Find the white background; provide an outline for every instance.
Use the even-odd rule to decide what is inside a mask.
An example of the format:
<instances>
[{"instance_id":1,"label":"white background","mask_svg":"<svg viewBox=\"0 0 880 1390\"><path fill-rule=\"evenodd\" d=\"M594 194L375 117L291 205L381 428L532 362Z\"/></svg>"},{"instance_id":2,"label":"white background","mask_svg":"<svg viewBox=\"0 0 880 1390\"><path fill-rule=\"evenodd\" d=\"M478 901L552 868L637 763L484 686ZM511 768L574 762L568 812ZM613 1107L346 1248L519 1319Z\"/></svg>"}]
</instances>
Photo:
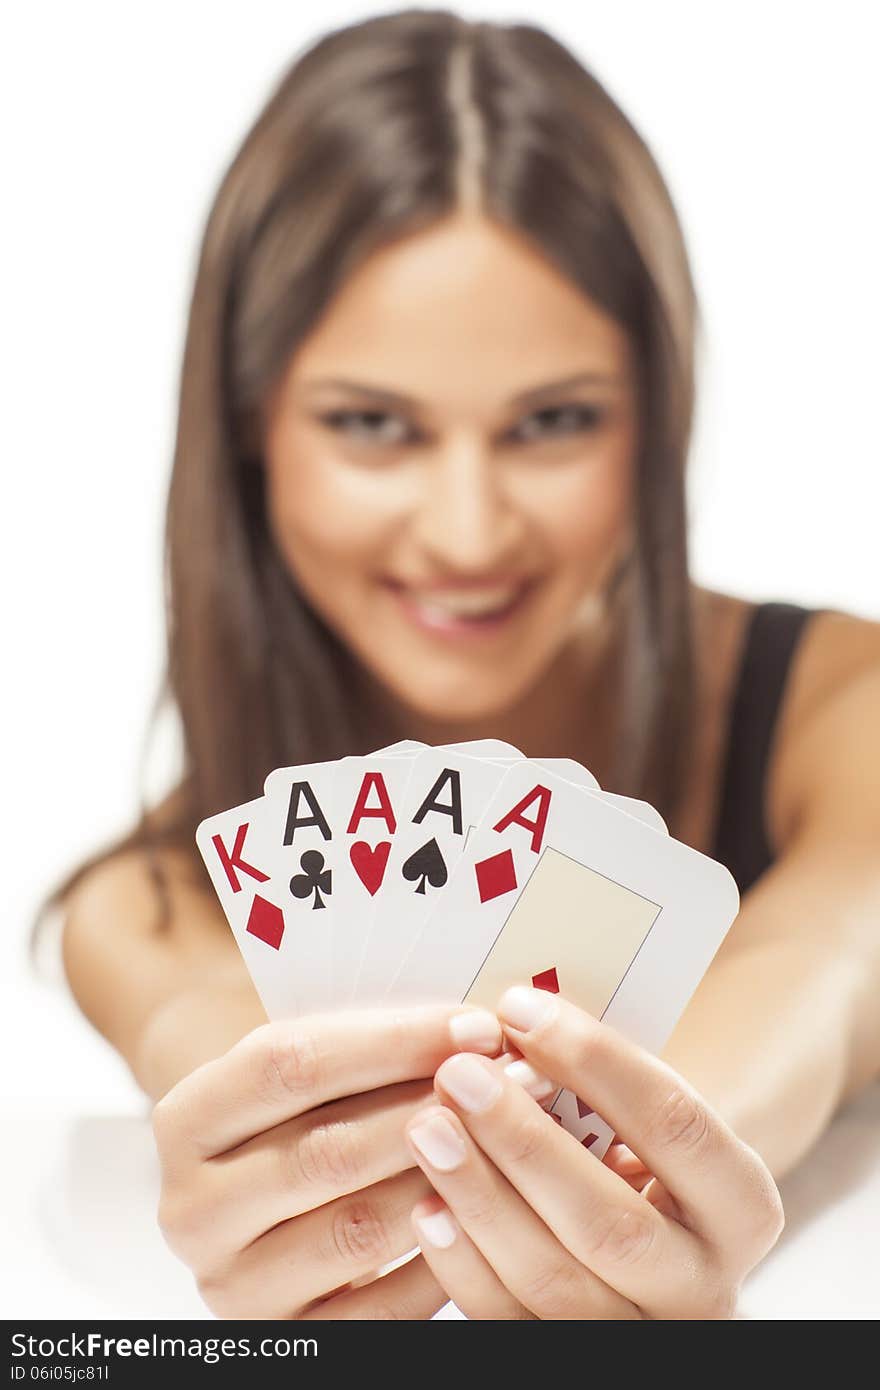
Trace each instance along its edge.
<instances>
[{"instance_id":1,"label":"white background","mask_svg":"<svg viewBox=\"0 0 880 1390\"><path fill-rule=\"evenodd\" d=\"M39 1271L46 1256L32 1231L34 1195L15 1191L57 1141L64 1116L137 1115L144 1108L123 1067L52 986L37 985L23 955L29 918L40 895L65 867L126 824L134 812L143 730L162 660L159 535L174 432L175 395L189 289L204 219L222 171L269 89L296 51L317 35L305 7L292 3L163 0L146 8L84 1L16 7L7 21L0 81L4 138L2 548L6 674L2 686L6 899L0 959L3 1091L8 1108L6 1192L23 1246L14 1275L15 1311L73 1316L93 1309L83 1271L54 1283ZM744 595L837 606L879 619L877 386L880 298L876 131L880 126L875 5L852 0L831 4L629 0L509 6L488 2L461 10L473 16L538 20L569 44L606 84L649 141L668 180L685 225L708 330L692 477L693 558L699 580ZM325 29L368 13L361 6L323 4Z\"/></svg>"}]
</instances>

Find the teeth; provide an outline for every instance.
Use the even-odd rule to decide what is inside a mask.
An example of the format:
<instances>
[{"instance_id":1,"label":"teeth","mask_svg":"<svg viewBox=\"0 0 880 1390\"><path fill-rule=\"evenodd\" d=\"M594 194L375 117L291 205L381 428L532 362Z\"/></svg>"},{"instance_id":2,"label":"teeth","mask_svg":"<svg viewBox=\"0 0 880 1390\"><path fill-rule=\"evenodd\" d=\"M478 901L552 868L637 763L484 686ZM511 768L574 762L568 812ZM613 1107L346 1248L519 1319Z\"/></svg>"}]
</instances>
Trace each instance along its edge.
<instances>
[{"instance_id":1,"label":"teeth","mask_svg":"<svg viewBox=\"0 0 880 1390\"><path fill-rule=\"evenodd\" d=\"M416 601L426 614L432 617L475 617L488 616L508 606L517 594L517 588L508 587L469 593L462 591L431 592L430 597L421 598L414 594Z\"/></svg>"}]
</instances>

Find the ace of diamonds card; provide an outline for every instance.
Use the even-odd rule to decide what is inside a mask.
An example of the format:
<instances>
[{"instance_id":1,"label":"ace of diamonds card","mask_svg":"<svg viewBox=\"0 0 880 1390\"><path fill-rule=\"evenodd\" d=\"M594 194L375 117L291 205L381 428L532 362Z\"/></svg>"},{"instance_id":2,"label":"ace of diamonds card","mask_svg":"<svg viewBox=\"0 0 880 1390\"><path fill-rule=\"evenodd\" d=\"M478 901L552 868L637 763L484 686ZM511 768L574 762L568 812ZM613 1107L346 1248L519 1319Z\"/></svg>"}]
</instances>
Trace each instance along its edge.
<instances>
[{"instance_id":1,"label":"ace of diamonds card","mask_svg":"<svg viewBox=\"0 0 880 1390\"><path fill-rule=\"evenodd\" d=\"M451 877L439 909L429 918L397 982L396 997L456 998L492 1007L509 984L525 983L556 990L653 1052L660 1051L738 912L739 898L734 879L722 865L547 771L526 762L510 767Z\"/></svg>"}]
</instances>

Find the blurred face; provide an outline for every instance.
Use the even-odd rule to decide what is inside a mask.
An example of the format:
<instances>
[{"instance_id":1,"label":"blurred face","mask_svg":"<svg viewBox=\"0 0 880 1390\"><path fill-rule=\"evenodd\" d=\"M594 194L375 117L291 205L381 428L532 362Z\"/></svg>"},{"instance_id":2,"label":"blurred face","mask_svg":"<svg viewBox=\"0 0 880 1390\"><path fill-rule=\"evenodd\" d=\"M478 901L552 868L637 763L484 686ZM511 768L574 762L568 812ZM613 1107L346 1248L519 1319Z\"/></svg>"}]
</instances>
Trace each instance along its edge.
<instances>
[{"instance_id":1,"label":"blurred face","mask_svg":"<svg viewBox=\"0 0 880 1390\"><path fill-rule=\"evenodd\" d=\"M268 512L276 544L307 599L383 687L406 707L428 718L468 721L507 711L534 688L583 627L586 615L628 542L632 473L637 434L635 384L626 333L518 236L476 215L458 214L374 254L350 277L297 351L266 409L265 457Z\"/></svg>"}]
</instances>

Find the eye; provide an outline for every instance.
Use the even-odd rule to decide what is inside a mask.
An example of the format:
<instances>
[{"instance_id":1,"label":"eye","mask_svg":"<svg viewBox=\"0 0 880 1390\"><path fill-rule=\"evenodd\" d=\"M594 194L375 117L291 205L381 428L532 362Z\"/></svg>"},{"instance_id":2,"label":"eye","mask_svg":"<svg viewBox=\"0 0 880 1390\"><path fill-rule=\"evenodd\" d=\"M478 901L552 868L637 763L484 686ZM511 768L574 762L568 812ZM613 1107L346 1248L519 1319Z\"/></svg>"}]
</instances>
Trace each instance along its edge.
<instances>
[{"instance_id":1,"label":"eye","mask_svg":"<svg viewBox=\"0 0 880 1390\"><path fill-rule=\"evenodd\" d=\"M335 410L321 415L322 422L329 428L356 442L371 444L398 444L410 437L410 427L402 418L385 411L367 410Z\"/></svg>"},{"instance_id":2,"label":"eye","mask_svg":"<svg viewBox=\"0 0 880 1390\"><path fill-rule=\"evenodd\" d=\"M509 432L514 441L526 443L559 437L563 437L593 429L601 422L602 412L594 406L573 403L543 408L528 415Z\"/></svg>"}]
</instances>

